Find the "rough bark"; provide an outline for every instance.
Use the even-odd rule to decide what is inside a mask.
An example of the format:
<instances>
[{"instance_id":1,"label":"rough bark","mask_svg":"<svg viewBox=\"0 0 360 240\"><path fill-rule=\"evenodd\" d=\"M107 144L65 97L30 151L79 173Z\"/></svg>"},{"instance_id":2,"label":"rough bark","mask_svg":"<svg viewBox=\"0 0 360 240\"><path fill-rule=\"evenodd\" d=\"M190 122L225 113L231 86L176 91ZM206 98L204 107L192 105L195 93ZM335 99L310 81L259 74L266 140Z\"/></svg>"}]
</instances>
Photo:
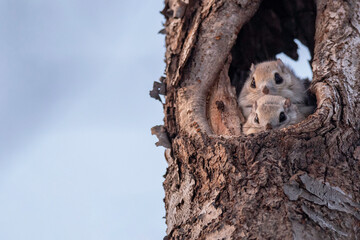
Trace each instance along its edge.
<instances>
[{"instance_id":1,"label":"rough bark","mask_svg":"<svg viewBox=\"0 0 360 240\"><path fill-rule=\"evenodd\" d=\"M166 17L165 29L166 35L166 77L163 81L166 86L166 101L164 105L166 131L171 147L166 150L165 156L169 165L164 180L167 233L167 239L360 239L360 140L359 132L360 116L359 102L360 54L360 2L356 0L319 0L315 3L307 0L286 1L234 0L180 1L166 0L163 12ZM296 36L313 51L313 67L314 77L311 88L317 99L317 111L299 124L282 130L270 131L248 136L241 135L242 117L236 102L235 86L239 91L246 75L246 70L252 61L259 61L274 57L279 52L283 51L295 58L296 47L291 43ZM155 132L164 136L165 130L159 127ZM264 39L261 37L269 32L273 34ZM291 22L286 25L284 18Z\"/></svg>"}]
</instances>

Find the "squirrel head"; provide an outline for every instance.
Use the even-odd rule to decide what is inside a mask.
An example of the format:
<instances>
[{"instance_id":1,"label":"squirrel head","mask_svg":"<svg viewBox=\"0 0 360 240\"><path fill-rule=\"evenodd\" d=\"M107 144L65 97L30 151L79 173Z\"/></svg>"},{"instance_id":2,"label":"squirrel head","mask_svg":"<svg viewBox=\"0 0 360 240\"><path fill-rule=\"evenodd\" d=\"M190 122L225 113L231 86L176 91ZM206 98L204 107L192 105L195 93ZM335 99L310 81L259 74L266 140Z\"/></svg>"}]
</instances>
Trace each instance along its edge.
<instances>
[{"instance_id":1,"label":"squirrel head","mask_svg":"<svg viewBox=\"0 0 360 240\"><path fill-rule=\"evenodd\" d=\"M296 120L298 111L296 105L292 104L290 100L281 96L265 95L256 101L253 105L252 111L248 119L250 121L252 126L260 131L266 130L283 128L291 124Z\"/></svg>"},{"instance_id":2,"label":"squirrel head","mask_svg":"<svg viewBox=\"0 0 360 240\"><path fill-rule=\"evenodd\" d=\"M297 79L292 78L291 72L284 64L279 58L278 60L274 61L269 61L260 63L256 65L252 64L250 70L251 70L249 78L245 84L249 92L255 94L259 96L266 95L284 95L283 92L291 90L293 85L293 81Z\"/></svg>"}]
</instances>

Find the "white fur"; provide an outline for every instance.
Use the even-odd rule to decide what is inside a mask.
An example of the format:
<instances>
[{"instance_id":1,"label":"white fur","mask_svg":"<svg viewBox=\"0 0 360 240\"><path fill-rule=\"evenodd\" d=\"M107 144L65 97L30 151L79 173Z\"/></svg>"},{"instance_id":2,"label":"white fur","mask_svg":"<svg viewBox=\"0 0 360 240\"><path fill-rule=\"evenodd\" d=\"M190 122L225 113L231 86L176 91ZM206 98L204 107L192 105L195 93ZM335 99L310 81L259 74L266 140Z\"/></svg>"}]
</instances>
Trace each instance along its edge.
<instances>
[{"instance_id":1,"label":"white fur","mask_svg":"<svg viewBox=\"0 0 360 240\"><path fill-rule=\"evenodd\" d=\"M255 101L265 95L261 90L266 86L269 90L269 94L282 96L290 99L292 103L297 104L304 104L305 100L307 96L304 84L300 79L296 77L292 71L279 60L275 61L269 61L258 64L253 67L248 79L247 79L239 96L238 102L242 110L243 114L246 119L248 118L251 111L251 108ZM277 72L283 79L283 83L280 84L276 84L274 78L274 74ZM256 85L255 89L250 87L252 80L253 76L255 79Z\"/></svg>"}]
</instances>

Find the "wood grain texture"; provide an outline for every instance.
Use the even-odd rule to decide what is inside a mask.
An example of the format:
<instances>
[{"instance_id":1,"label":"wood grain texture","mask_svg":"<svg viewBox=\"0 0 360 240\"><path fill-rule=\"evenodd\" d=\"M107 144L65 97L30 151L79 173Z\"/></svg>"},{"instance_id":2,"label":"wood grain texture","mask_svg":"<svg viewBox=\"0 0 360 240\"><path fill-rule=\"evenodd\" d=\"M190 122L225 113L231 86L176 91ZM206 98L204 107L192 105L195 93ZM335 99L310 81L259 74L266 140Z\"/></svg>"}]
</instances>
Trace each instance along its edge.
<instances>
[{"instance_id":1,"label":"wood grain texture","mask_svg":"<svg viewBox=\"0 0 360 240\"><path fill-rule=\"evenodd\" d=\"M165 127L171 146L166 152L165 156L169 165L164 180L167 233L166 239L360 239L360 137L359 133L360 115L359 97L360 77L360 2L356 0L319 0L315 3L307 0L287 1L252 1L248 0L216 1L183 1L184 7L180 15L174 15L173 5L170 0L166 0L163 12L166 16L166 78ZM302 122L286 129L269 131L247 136L239 135L242 125L236 126L241 119L236 110L236 96L228 78L225 73L230 64L229 76L234 86L241 85L242 77L234 77L234 73L243 71L251 61L272 57L279 51L287 51L290 55L295 52L289 41L297 37L310 48L314 50L312 63L314 74L311 88L317 99L317 111ZM243 36L246 24L256 26L263 21L268 21L268 26L254 30L256 36L247 38ZM274 29L264 43L256 41L270 29ZM286 18L293 19L288 27L284 22ZM277 46L271 43L274 39L281 39ZM223 115L225 109L230 110Z\"/></svg>"}]
</instances>

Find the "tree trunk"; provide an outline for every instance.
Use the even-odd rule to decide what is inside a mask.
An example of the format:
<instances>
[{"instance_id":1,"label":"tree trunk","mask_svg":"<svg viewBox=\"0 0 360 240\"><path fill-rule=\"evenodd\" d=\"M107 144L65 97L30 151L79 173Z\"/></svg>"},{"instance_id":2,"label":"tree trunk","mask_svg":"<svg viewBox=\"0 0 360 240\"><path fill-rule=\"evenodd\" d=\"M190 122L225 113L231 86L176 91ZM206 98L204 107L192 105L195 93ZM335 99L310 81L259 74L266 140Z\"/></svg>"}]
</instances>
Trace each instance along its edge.
<instances>
[{"instance_id":1,"label":"tree trunk","mask_svg":"<svg viewBox=\"0 0 360 240\"><path fill-rule=\"evenodd\" d=\"M166 239L360 239L360 143L359 132L360 120L359 91L360 81L360 0L354 0L263 0L210 0L204 1L166 0L163 12L166 18L165 28L166 36L166 78L161 80L166 88L164 110L164 128L155 132L165 140L165 156L169 165L164 180L167 233ZM300 123L285 129L268 131L248 136L242 135L241 128L243 118L237 105L236 94L240 91L251 63L274 58L277 53L284 52L293 58L297 59L295 37L308 46L313 55L312 65L314 74L311 89L317 100L317 111Z\"/></svg>"}]
</instances>

